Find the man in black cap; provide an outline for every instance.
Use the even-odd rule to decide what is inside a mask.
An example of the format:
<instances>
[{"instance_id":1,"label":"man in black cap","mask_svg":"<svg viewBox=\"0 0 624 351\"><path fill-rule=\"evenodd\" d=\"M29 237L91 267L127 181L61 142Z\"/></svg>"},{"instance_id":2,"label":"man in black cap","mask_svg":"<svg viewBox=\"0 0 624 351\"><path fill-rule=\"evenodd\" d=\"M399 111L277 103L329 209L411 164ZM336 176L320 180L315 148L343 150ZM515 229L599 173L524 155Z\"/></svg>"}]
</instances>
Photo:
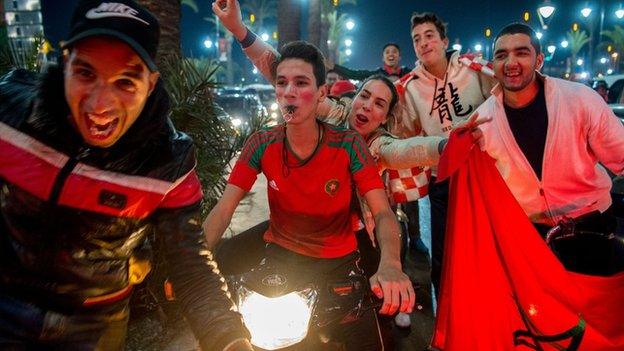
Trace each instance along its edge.
<instances>
[{"instance_id":1,"label":"man in black cap","mask_svg":"<svg viewBox=\"0 0 624 351\"><path fill-rule=\"evenodd\" d=\"M182 309L202 348L206 350L250 350L249 335L229 298L224 281L204 244L199 215L201 188L194 168L195 159L192 141L185 135L175 130L168 118L169 102L154 61L159 39L159 25L154 16L132 1L118 0L117 2L81 1L72 17L70 38L65 42L62 68L52 68L42 76L22 70L13 71L0 79L0 349L123 350L128 318L128 301L133 286L141 282L149 271L150 238L157 239L168 267L169 278Z\"/></svg>"}]
</instances>

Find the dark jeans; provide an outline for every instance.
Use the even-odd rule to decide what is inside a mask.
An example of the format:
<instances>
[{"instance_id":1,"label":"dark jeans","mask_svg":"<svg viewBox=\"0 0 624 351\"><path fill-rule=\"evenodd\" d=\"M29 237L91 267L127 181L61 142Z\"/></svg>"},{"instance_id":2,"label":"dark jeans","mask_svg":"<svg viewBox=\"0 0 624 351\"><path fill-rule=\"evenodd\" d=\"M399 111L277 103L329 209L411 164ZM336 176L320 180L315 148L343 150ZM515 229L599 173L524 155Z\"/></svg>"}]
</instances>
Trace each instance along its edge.
<instances>
[{"instance_id":1,"label":"dark jeans","mask_svg":"<svg viewBox=\"0 0 624 351\"><path fill-rule=\"evenodd\" d=\"M408 232L409 242L410 248L414 248L416 242L420 237L419 212L419 204L417 200L415 201L408 202L402 205L402 209L408 218Z\"/></svg>"},{"instance_id":2,"label":"dark jeans","mask_svg":"<svg viewBox=\"0 0 624 351\"><path fill-rule=\"evenodd\" d=\"M86 351L90 350L107 351L115 351L124 349L127 330L128 314L127 303L105 310L93 310L83 311L72 314L64 314L53 311L46 310L7 294L0 293L0 350L9 350L13 351L24 350L67 350Z\"/></svg>"},{"instance_id":3,"label":"dark jeans","mask_svg":"<svg viewBox=\"0 0 624 351\"><path fill-rule=\"evenodd\" d=\"M439 297L441 275L442 270L447 213L449 188L449 181L447 180L440 183L436 183L436 178L432 177L430 182L429 195L431 207L431 280L435 290L436 297Z\"/></svg>"},{"instance_id":4,"label":"dark jeans","mask_svg":"<svg viewBox=\"0 0 624 351\"><path fill-rule=\"evenodd\" d=\"M220 240L215 249L214 256L220 270L223 275L238 275L247 272L252 268L259 264L266 254L265 249L266 243L263 238L264 234L269 229L269 221L267 220L256 225L230 238Z\"/></svg>"},{"instance_id":5,"label":"dark jeans","mask_svg":"<svg viewBox=\"0 0 624 351\"><path fill-rule=\"evenodd\" d=\"M567 270L579 273L602 276L608 276L624 270L624 238L616 235L608 236L602 234L616 233L617 221L612 209L603 212L586 215L575 221L575 236L550 241L550 247ZM544 239L551 227L540 224L533 224Z\"/></svg>"}]
</instances>

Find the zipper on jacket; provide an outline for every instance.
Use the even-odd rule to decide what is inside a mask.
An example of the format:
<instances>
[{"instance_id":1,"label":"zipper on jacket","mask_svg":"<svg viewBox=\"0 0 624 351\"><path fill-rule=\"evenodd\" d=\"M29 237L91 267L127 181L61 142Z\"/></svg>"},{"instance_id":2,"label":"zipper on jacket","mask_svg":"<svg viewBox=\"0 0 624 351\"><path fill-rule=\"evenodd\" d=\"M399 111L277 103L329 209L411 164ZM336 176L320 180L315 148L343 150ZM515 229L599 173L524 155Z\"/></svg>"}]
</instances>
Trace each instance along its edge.
<instances>
[{"instance_id":1,"label":"zipper on jacket","mask_svg":"<svg viewBox=\"0 0 624 351\"><path fill-rule=\"evenodd\" d=\"M62 167L54 183L50 194L49 201L55 204L58 202L61 193L67 179L79 161L87 157L91 152L91 148L83 146L79 148L77 153L72 157L70 157L66 164Z\"/></svg>"},{"instance_id":2,"label":"zipper on jacket","mask_svg":"<svg viewBox=\"0 0 624 351\"><path fill-rule=\"evenodd\" d=\"M57 203L64 185L71 172L74 168L78 162L78 159L71 157L67 162L62 168L57 176L51 191L49 199L50 202L55 204Z\"/></svg>"}]
</instances>

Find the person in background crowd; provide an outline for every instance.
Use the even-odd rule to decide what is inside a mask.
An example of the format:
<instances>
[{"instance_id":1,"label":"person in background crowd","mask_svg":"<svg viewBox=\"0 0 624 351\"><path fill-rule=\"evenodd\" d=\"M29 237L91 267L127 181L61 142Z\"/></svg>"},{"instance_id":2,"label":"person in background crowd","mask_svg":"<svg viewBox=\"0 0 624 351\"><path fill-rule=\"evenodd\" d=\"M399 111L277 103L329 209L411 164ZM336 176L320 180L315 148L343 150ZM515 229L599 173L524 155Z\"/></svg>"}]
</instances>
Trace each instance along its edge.
<instances>
[{"instance_id":1,"label":"person in background crowd","mask_svg":"<svg viewBox=\"0 0 624 351\"><path fill-rule=\"evenodd\" d=\"M340 101L344 101L345 104L349 104L352 100L356 93L357 87L352 83L348 80L339 80L333 84L331 88L328 96L335 99Z\"/></svg>"},{"instance_id":2,"label":"person in background crowd","mask_svg":"<svg viewBox=\"0 0 624 351\"><path fill-rule=\"evenodd\" d=\"M603 101L608 102L608 88L607 83L603 80L597 80L593 82L592 88L605 100Z\"/></svg>"},{"instance_id":3,"label":"person in background crowd","mask_svg":"<svg viewBox=\"0 0 624 351\"><path fill-rule=\"evenodd\" d=\"M338 81L343 79L336 71L332 70L327 70L325 79L327 86L328 91L330 90L334 83Z\"/></svg>"},{"instance_id":4,"label":"person in background crowd","mask_svg":"<svg viewBox=\"0 0 624 351\"><path fill-rule=\"evenodd\" d=\"M359 80L364 80L370 76L378 74L386 76L392 81L396 81L412 70L405 66L400 66L400 49L398 44L390 42L390 43L385 44L382 50L382 66L375 70L353 70L341 65L328 63L329 68L346 79Z\"/></svg>"}]
</instances>

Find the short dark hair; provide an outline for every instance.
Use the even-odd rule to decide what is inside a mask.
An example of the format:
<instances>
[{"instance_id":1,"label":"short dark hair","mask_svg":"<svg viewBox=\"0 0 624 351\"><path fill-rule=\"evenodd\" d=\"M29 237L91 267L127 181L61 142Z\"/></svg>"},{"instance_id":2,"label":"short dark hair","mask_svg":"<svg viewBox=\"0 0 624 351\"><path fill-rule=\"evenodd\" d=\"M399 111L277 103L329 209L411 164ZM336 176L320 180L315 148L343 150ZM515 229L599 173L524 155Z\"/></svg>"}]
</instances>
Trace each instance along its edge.
<instances>
[{"instance_id":1,"label":"short dark hair","mask_svg":"<svg viewBox=\"0 0 624 351\"><path fill-rule=\"evenodd\" d=\"M326 74L325 70L324 57L320 50L314 45L304 41L294 41L284 45L279 51L280 56L273 64L271 68L272 74L275 78L278 65L288 59L300 59L312 65L317 87L319 87L325 84L325 78Z\"/></svg>"},{"instance_id":2,"label":"short dark hair","mask_svg":"<svg viewBox=\"0 0 624 351\"><path fill-rule=\"evenodd\" d=\"M385 44L382 49L382 52L385 51L386 48L390 46L392 46L396 47L396 48L400 53L400 48L398 44L394 42L389 42Z\"/></svg>"},{"instance_id":3,"label":"short dark hair","mask_svg":"<svg viewBox=\"0 0 624 351\"><path fill-rule=\"evenodd\" d=\"M537 54L541 54L541 45L535 31L529 26L522 23L516 22L507 25L501 29L494 39L493 46L495 47L497 41L500 37L504 35L523 34L529 36L531 45L533 46Z\"/></svg>"},{"instance_id":4,"label":"short dark hair","mask_svg":"<svg viewBox=\"0 0 624 351\"><path fill-rule=\"evenodd\" d=\"M375 74L370 76L365 80L362 83L355 94L359 94L367 82L374 80L378 80L385 84L390 90L391 94L391 99L389 105L388 114L390 114L398 102L398 92L393 82L387 77L381 74Z\"/></svg>"},{"instance_id":5,"label":"short dark hair","mask_svg":"<svg viewBox=\"0 0 624 351\"><path fill-rule=\"evenodd\" d=\"M440 35L441 39L444 39L448 36L446 35L447 25L435 14L430 12L420 13L414 12L411 17L411 31L418 25L425 23L430 23L434 24L436 28Z\"/></svg>"}]
</instances>

